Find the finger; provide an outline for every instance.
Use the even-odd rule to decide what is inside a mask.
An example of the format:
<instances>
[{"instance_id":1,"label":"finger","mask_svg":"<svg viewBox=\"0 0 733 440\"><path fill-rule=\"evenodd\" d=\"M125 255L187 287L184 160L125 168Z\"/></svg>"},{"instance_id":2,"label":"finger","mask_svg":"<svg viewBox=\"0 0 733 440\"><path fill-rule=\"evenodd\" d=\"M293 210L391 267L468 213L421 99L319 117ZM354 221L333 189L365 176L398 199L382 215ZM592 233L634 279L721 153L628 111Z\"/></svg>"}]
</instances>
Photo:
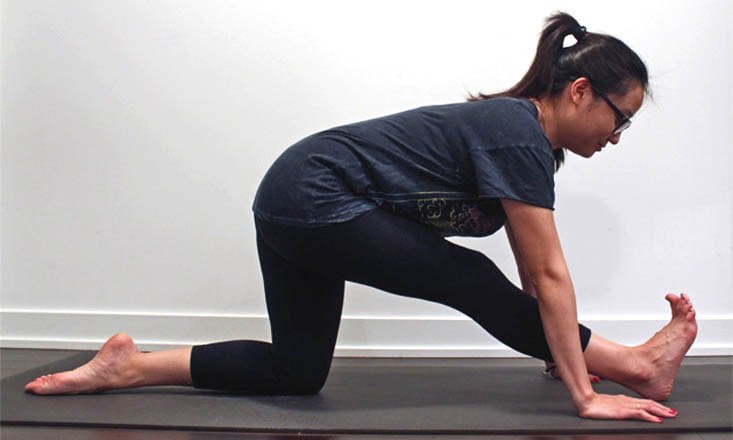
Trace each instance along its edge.
<instances>
[{"instance_id":1,"label":"finger","mask_svg":"<svg viewBox=\"0 0 733 440\"><path fill-rule=\"evenodd\" d=\"M644 420L653 423L662 423L664 418L656 416L646 411L643 411L643 413L640 420Z\"/></svg>"},{"instance_id":2,"label":"finger","mask_svg":"<svg viewBox=\"0 0 733 440\"><path fill-rule=\"evenodd\" d=\"M677 411L652 400L649 400L644 403L640 404L641 408L654 415L659 417L666 418L671 418L676 417Z\"/></svg>"},{"instance_id":3,"label":"finger","mask_svg":"<svg viewBox=\"0 0 733 440\"><path fill-rule=\"evenodd\" d=\"M661 423L663 419L662 418L651 413L641 405L637 404L630 414L630 419L636 419L646 421L653 423Z\"/></svg>"},{"instance_id":4,"label":"finger","mask_svg":"<svg viewBox=\"0 0 733 440\"><path fill-rule=\"evenodd\" d=\"M674 418L677 416L678 412L677 410L671 408L663 407L661 408L657 408L653 411L652 412L653 414L663 418Z\"/></svg>"}]
</instances>

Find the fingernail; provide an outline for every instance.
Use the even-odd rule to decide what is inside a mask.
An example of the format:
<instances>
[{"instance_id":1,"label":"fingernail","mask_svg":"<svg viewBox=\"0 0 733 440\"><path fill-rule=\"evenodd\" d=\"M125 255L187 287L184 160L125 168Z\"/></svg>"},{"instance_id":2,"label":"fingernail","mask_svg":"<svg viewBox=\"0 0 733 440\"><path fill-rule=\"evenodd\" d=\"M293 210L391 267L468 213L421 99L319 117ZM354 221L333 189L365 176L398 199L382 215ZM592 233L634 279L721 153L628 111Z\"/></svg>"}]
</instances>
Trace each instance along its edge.
<instances>
[{"instance_id":1,"label":"fingernail","mask_svg":"<svg viewBox=\"0 0 733 440\"><path fill-rule=\"evenodd\" d=\"M659 417L657 417L657 422L660 423L664 420L663 419Z\"/></svg>"},{"instance_id":2,"label":"fingernail","mask_svg":"<svg viewBox=\"0 0 733 440\"><path fill-rule=\"evenodd\" d=\"M679 412L676 409L670 408L670 412L673 414L677 414Z\"/></svg>"}]
</instances>

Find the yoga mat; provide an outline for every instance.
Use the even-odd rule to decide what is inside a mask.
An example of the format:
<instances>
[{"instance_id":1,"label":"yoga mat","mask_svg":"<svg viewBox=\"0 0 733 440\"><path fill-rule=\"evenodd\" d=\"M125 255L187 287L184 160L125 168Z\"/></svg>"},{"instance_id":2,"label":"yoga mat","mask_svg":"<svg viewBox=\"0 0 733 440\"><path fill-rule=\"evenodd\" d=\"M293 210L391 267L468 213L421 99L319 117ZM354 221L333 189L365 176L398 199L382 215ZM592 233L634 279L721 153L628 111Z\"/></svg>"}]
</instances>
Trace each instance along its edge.
<instances>
[{"instance_id":1,"label":"yoga mat","mask_svg":"<svg viewBox=\"0 0 733 440\"><path fill-rule=\"evenodd\" d=\"M732 371L730 361L704 365L682 365L672 398L666 404L679 410L679 417L656 424L633 421L603 421L578 418L561 382L542 378L540 366L511 366L486 360L436 359L335 359L326 385L318 396L246 396L180 387L156 387L110 391L100 394L68 396L37 396L23 392L23 385L39 375L73 368L92 358L94 352L84 352L7 378L0 383L2 424L80 426L261 432L343 434L594 434L666 432L729 432L733 424L731 393ZM607 380L593 387L601 393L630 393Z\"/></svg>"}]
</instances>

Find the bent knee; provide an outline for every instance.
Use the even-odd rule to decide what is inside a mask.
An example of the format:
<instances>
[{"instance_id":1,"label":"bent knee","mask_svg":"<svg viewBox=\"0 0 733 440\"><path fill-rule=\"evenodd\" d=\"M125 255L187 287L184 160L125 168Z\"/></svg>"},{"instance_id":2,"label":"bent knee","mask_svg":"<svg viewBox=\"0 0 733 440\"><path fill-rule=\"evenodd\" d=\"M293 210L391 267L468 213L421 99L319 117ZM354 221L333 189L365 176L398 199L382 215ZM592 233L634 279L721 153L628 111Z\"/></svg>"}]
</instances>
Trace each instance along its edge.
<instances>
[{"instance_id":1,"label":"bent knee","mask_svg":"<svg viewBox=\"0 0 733 440\"><path fill-rule=\"evenodd\" d=\"M276 363L275 372L275 379L279 389L283 394L296 395L314 395L319 393L325 385L330 369L330 358L327 362L320 359L305 359L301 358L282 359Z\"/></svg>"},{"instance_id":2,"label":"bent knee","mask_svg":"<svg viewBox=\"0 0 733 440\"><path fill-rule=\"evenodd\" d=\"M328 372L319 372L315 374L303 374L300 372L297 374L287 374L281 377L279 382L280 394L289 395L314 395L319 393L324 386L327 378Z\"/></svg>"}]
</instances>

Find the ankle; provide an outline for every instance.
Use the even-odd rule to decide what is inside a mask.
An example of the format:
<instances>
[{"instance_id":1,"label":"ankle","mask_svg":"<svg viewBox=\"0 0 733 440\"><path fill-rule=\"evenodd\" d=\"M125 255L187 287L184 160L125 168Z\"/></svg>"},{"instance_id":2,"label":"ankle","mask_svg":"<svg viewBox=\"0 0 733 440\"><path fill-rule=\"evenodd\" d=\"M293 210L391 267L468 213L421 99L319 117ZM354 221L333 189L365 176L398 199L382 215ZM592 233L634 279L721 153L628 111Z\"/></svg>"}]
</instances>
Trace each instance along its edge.
<instances>
[{"instance_id":1,"label":"ankle","mask_svg":"<svg viewBox=\"0 0 733 440\"><path fill-rule=\"evenodd\" d=\"M654 372L652 364L648 361L649 357L645 351L643 346L629 348L629 356L626 358L629 360L628 377L632 382L647 382L653 378Z\"/></svg>"},{"instance_id":2,"label":"ankle","mask_svg":"<svg viewBox=\"0 0 733 440\"><path fill-rule=\"evenodd\" d=\"M118 379L119 379L121 388L131 388L145 385L144 359L143 358L145 353L139 352L131 354L125 361L123 365L119 365L123 368L120 367Z\"/></svg>"}]
</instances>

